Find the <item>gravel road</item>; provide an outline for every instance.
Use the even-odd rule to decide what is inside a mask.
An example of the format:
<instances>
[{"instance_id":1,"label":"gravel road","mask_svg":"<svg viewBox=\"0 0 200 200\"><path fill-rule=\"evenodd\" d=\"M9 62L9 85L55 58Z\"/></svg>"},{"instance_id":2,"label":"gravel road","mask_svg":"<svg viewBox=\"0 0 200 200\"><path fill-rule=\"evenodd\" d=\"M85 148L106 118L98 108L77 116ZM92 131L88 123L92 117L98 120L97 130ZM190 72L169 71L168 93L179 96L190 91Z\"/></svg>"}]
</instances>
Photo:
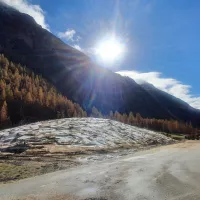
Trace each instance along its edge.
<instances>
[{"instance_id":1,"label":"gravel road","mask_svg":"<svg viewBox=\"0 0 200 200\"><path fill-rule=\"evenodd\" d=\"M40 176L23 180L13 183L2 185L0 185L0 199L29 199L33 200L38 199L56 199L69 200L73 199L90 200L147 200L200 200L200 141L188 141L188 142L170 145L136 153L132 155L128 155L115 159L106 160L83 165L66 170L55 172Z\"/></svg>"}]
</instances>

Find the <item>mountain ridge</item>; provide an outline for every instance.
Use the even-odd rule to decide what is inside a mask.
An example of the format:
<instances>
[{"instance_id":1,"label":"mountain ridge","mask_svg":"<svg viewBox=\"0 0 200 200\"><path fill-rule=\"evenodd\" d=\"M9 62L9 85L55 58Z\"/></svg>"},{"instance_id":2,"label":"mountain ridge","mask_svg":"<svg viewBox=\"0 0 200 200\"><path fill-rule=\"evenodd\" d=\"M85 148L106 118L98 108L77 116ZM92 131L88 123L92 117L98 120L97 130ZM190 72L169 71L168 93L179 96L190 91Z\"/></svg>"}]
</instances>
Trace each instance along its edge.
<instances>
[{"instance_id":1,"label":"mountain ridge","mask_svg":"<svg viewBox=\"0 0 200 200\"><path fill-rule=\"evenodd\" d=\"M110 110L129 113L131 111L135 113L139 113L144 117L166 119L178 119L182 121L190 121L195 125L199 125L200 113L196 109L192 109L185 105L183 110L179 106L175 107L175 111L170 108L174 106L167 107L161 103L160 99L157 98L160 93L156 91L154 95L145 88L129 78L123 77L107 69L102 68L90 60L88 56L63 42L51 33L44 29L34 21L34 19L26 14L21 13L12 8L12 16L9 12L5 12L5 5L0 2L0 53L2 53L11 60L25 65L34 71L35 73L40 74L47 79L63 94L72 100L80 104L86 111L90 112L93 106L97 107L103 114L108 114ZM169 98L165 98L161 95L169 104L174 104L174 101ZM8 10L11 8L6 6Z\"/></svg>"}]
</instances>

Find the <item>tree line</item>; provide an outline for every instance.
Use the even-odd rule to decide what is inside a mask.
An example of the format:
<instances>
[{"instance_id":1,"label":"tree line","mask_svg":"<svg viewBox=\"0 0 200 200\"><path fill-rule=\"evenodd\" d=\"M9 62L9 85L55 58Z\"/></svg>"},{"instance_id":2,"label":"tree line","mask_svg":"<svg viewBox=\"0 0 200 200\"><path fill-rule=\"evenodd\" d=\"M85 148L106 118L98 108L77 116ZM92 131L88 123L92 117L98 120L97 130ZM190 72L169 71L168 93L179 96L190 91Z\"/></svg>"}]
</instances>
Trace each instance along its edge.
<instances>
[{"instance_id":1,"label":"tree line","mask_svg":"<svg viewBox=\"0 0 200 200\"><path fill-rule=\"evenodd\" d=\"M68 117L86 117L87 114L78 104L74 103L58 92L54 86L49 83L43 78L40 76L36 75L26 67L23 67L19 64L15 64L9 61L4 55L0 55L0 117L0 121L1 125L7 125L20 122L19 121L27 120L34 121L44 119L48 119Z\"/></svg>"},{"instance_id":2,"label":"tree line","mask_svg":"<svg viewBox=\"0 0 200 200\"><path fill-rule=\"evenodd\" d=\"M133 111L128 114L124 113L125 114L120 114L119 112L115 111L116 112L110 111L109 115L105 116L104 116L94 107L93 106L91 115L92 117L105 118L115 120L124 123L135 126L152 130L172 134L172 133L177 134L182 134L186 135L186 138L191 139L199 138L200 134L200 132L198 128L194 128L191 123L192 122L187 123L178 121L176 120L170 120L156 119L144 118L138 113L137 112L134 116Z\"/></svg>"},{"instance_id":3,"label":"tree line","mask_svg":"<svg viewBox=\"0 0 200 200\"><path fill-rule=\"evenodd\" d=\"M107 118L119 121L127 124L162 132L171 133L184 134L192 136L199 135L199 130L193 127L191 123L186 123L175 120L151 119L142 117L139 113L133 114L133 112L120 114L119 112L115 111L116 112L111 111L107 116L103 115L97 108L93 107L91 113L86 113L79 104L74 103L66 97L60 94L52 84L51 84L41 76L36 75L29 69L19 64L15 64L9 61L4 55L0 55L0 128L11 126L15 124L31 122L41 120L71 117L85 117L89 116L103 118Z\"/></svg>"}]
</instances>

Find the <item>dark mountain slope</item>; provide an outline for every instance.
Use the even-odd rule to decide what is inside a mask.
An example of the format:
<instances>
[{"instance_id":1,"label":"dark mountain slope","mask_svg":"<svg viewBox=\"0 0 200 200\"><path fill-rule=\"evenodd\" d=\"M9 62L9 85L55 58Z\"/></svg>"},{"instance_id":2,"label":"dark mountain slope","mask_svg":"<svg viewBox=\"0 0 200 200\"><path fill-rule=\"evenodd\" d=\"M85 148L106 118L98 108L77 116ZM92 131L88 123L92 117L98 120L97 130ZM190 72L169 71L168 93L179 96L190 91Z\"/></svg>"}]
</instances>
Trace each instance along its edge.
<instances>
[{"instance_id":1,"label":"dark mountain slope","mask_svg":"<svg viewBox=\"0 0 200 200\"><path fill-rule=\"evenodd\" d=\"M187 120L188 122L192 121L196 124L198 124L200 111L191 107L190 105L183 101L165 92L158 89L151 84L147 83L140 84L149 94L150 95L163 107L172 115L178 120L182 120L182 118L184 118L186 122ZM181 118L179 117L183 117Z\"/></svg>"},{"instance_id":2,"label":"dark mountain slope","mask_svg":"<svg viewBox=\"0 0 200 200\"><path fill-rule=\"evenodd\" d=\"M191 119L195 123L200 119L199 114L197 115L195 110L188 111L188 104L183 114L178 106L174 106L172 110L164 105L141 86L131 79L123 77L108 70L100 67L92 62L89 57L75 49L67 45L59 39L49 32L43 29L29 16L19 12L1 3L0 4L0 52L6 55L9 59L27 66L37 73L41 74L50 81L64 94L70 99L79 103L85 109L90 111L93 105L95 106L104 113L108 113L110 110L122 112L127 112L132 111L135 113L139 113L144 117L149 117L186 120ZM171 101L173 105L173 100Z\"/></svg>"}]
</instances>

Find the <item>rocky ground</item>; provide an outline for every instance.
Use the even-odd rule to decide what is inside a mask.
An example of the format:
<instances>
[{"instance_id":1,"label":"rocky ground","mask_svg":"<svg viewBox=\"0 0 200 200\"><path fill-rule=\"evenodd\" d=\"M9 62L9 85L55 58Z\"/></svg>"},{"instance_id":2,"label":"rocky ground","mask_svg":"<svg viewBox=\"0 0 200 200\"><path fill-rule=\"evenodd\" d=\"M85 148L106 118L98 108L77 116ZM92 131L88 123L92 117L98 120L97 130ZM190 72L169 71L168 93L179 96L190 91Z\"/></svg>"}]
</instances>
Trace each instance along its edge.
<instances>
[{"instance_id":1,"label":"rocky ground","mask_svg":"<svg viewBox=\"0 0 200 200\"><path fill-rule=\"evenodd\" d=\"M33 176L82 164L83 163L98 160L108 159L114 156L119 157L125 154L132 153L140 149L158 145L164 145L174 143L174 140L171 139L160 133L143 129L107 119L85 118L65 118L67 119L62 119L39 122L0 131L0 182L4 182Z\"/></svg>"}]
</instances>

